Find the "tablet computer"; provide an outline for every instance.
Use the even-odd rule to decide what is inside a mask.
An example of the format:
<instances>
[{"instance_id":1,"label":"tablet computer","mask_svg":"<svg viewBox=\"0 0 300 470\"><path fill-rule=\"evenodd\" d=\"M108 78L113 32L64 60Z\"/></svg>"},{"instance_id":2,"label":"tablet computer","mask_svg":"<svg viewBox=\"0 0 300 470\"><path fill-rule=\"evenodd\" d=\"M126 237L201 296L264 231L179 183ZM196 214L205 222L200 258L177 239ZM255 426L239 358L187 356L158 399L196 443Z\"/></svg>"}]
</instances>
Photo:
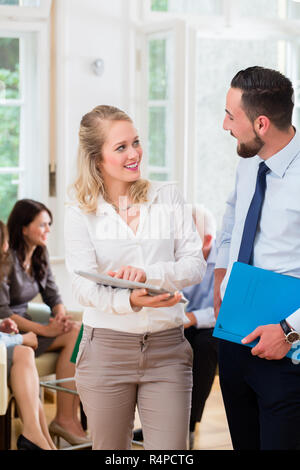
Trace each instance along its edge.
<instances>
[{"instance_id":1,"label":"tablet computer","mask_svg":"<svg viewBox=\"0 0 300 470\"><path fill-rule=\"evenodd\" d=\"M162 294L167 293L174 295L174 293L164 289L145 283L138 282L121 279L117 279L113 277L96 273L90 273L79 270L75 270L75 274L79 275L104 286L110 286L114 288L135 289L147 289L149 295L153 296ZM182 297L180 303L186 304L188 302L186 298Z\"/></svg>"}]
</instances>

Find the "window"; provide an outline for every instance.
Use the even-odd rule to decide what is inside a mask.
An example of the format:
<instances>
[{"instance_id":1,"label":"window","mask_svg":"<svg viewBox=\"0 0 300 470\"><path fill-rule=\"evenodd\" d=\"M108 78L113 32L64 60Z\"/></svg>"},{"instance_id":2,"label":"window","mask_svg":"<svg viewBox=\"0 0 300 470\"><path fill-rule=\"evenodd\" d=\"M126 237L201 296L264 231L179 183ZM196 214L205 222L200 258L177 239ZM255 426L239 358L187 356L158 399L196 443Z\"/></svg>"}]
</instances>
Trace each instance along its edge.
<instances>
[{"instance_id":1,"label":"window","mask_svg":"<svg viewBox=\"0 0 300 470\"><path fill-rule=\"evenodd\" d=\"M0 14L1 18L29 18L31 19L36 18L40 19L44 18L48 18L50 12L51 4L51 0L0 0Z\"/></svg>"},{"instance_id":2,"label":"window","mask_svg":"<svg viewBox=\"0 0 300 470\"><path fill-rule=\"evenodd\" d=\"M42 200L48 197L48 169L49 161L47 140L49 123L48 110L48 60L45 51L48 46L47 29L47 22L9 21L0 20L0 219L6 221L12 207L17 199L24 197ZM31 8L34 4L42 3L44 0L15 2L11 0L5 2L1 0L0 13L9 2L9 8Z\"/></svg>"},{"instance_id":3,"label":"window","mask_svg":"<svg viewBox=\"0 0 300 470\"><path fill-rule=\"evenodd\" d=\"M181 20L186 29L181 38L184 44L172 41L172 37L159 38L149 37L149 53L148 72L153 78L158 90L166 92L165 83L170 82L169 89L175 93L169 102L163 95L148 102L142 111L150 117L147 140L149 147L149 166L147 175L159 179L175 179L179 182L182 192L189 203L204 203L215 215L220 226L224 208L224 203L233 187L238 158L236 154L236 141L222 129L226 96L232 78L237 71L252 65L258 65L278 69L292 80L295 90L295 100L294 125L300 129L300 1L288 0L208 0L145 0L149 6L143 10L144 30L148 30L166 22ZM169 145L181 134L183 141L180 153L176 152L176 143L168 158ZM176 75L180 69L186 69L186 76L178 84ZM181 108L176 107L173 100L178 94L182 95ZM151 164L166 167L164 172L152 171ZM177 61L177 66L172 68L170 64L171 56ZM178 121L178 112L182 114L182 119ZM173 48L168 49L168 40Z\"/></svg>"},{"instance_id":4,"label":"window","mask_svg":"<svg viewBox=\"0 0 300 470\"><path fill-rule=\"evenodd\" d=\"M148 61L149 59L148 95L148 175L150 179L157 180L165 180L172 179L173 171L172 163L173 143L174 138L172 121L169 117L173 115L172 108L172 66L173 62L171 33L162 35L151 35L148 40Z\"/></svg>"},{"instance_id":5,"label":"window","mask_svg":"<svg viewBox=\"0 0 300 470\"><path fill-rule=\"evenodd\" d=\"M136 98L142 113L137 110L137 114L141 114L140 125L142 140L144 148L143 173L148 179L161 181L176 180L183 184L184 172L184 151L183 147L184 141L182 133L175 133L175 129L184 125L184 121L185 95L181 92L185 87L186 69L181 65L184 61L185 45L185 26L182 21L176 21L164 22L154 27L150 26L138 36L139 77L138 79L139 85Z\"/></svg>"},{"instance_id":6,"label":"window","mask_svg":"<svg viewBox=\"0 0 300 470\"><path fill-rule=\"evenodd\" d=\"M0 0L0 5L14 6L35 7L39 7L40 5L40 0Z\"/></svg>"},{"instance_id":7,"label":"window","mask_svg":"<svg viewBox=\"0 0 300 470\"><path fill-rule=\"evenodd\" d=\"M222 0L163 0L151 0L151 10L153 11L182 13L187 14L212 15L222 14Z\"/></svg>"},{"instance_id":8,"label":"window","mask_svg":"<svg viewBox=\"0 0 300 470\"><path fill-rule=\"evenodd\" d=\"M225 201L233 187L236 167L239 160L236 154L236 141L222 127L224 116L226 94L231 80L236 72L251 65L258 65L279 70L286 74L286 43L275 39L244 39L237 41L233 39L225 39L207 38L198 36L197 40L196 73L196 144L194 172L195 179L194 184L195 192L194 197L197 202L201 202L211 210L220 223L224 210L224 203L220 204L220 201Z\"/></svg>"},{"instance_id":9,"label":"window","mask_svg":"<svg viewBox=\"0 0 300 470\"><path fill-rule=\"evenodd\" d=\"M250 2L247 0L239 0L238 5L239 3L239 13L241 17L263 17L271 19L272 18L280 18L283 14L285 17L286 2L277 1L271 0L253 0Z\"/></svg>"},{"instance_id":10,"label":"window","mask_svg":"<svg viewBox=\"0 0 300 470\"><path fill-rule=\"evenodd\" d=\"M0 101L0 199L1 203L0 212L0 218L6 220L10 210L17 198L19 193L19 178L21 177L20 140L20 127L22 107L22 94L20 76L20 38L2 37L0 40L0 88L1 92Z\"/></svg>"},{"instance_id":11,"label":"window","mask_svg":"<svg viewBox=\"0 0 300 470\"><path fill-rule=\"evenodd\" d=\"M288 12L287 13L289 18L294 20L300 18L300 3L298 0L294 1L292 0L288 2L287 8Z\"/></svg>"},{"instance_id":12,"label":"window","mask_svg":"<svg viewBox=\"0 0 300 470\"><path fill-rule=\"evenodd\" d=\"M237 14L238 16L243 18L252 17L269 19L288 18L295 19L300 18L300 4L299 0L211 0L143 0L150 3L150 12L156 12L175 13L184 15L213 16L223 15L227 10L231 9L233 14Z\"/></svg>"}]
</instances>

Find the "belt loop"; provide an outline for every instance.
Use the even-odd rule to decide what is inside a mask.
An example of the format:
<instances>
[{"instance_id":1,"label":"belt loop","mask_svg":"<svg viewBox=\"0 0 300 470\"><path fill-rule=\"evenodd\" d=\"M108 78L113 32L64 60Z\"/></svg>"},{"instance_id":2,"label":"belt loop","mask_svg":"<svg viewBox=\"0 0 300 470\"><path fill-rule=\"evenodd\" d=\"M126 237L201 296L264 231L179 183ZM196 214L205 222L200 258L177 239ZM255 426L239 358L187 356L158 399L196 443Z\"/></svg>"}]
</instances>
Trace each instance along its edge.
<instances>
[{"instance_id":1,"label":"belt loop","mask_svg":"<svg viewBox=\"0 0 300 470\"><path fill-rule=\"evenodd\" d=\"M90 342L93 338L94 334L94 328L93 328L89 326L85 327L84 326L84 330L86 333L86 337Z\"/></svg>"}]
</instances>

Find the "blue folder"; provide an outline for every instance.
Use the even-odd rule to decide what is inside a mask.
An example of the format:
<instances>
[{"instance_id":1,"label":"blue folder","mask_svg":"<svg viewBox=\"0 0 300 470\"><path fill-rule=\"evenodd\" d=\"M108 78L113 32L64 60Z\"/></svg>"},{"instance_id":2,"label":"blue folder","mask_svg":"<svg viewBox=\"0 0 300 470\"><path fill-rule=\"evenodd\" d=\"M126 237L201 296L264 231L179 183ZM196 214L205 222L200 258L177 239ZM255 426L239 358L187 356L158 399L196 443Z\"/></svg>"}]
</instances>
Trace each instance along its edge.
<instances>
[{"instance_id":1,"label":"blue folder","mask_svg":"<svg viewBox=\"0 0 300 470\"><path fill-rule=\"evenodd\" d=\"M255 267L239 262L234 262L216 324L214 329L213 336L240 344L242 339L252 332L258 326L278 323L300 308L300 279ZM300 342L296 342L292 347L287 356L298 362L300 359ZM246 345L252 347L258 342L259 339Z\"/></svg>"}]
</instances>

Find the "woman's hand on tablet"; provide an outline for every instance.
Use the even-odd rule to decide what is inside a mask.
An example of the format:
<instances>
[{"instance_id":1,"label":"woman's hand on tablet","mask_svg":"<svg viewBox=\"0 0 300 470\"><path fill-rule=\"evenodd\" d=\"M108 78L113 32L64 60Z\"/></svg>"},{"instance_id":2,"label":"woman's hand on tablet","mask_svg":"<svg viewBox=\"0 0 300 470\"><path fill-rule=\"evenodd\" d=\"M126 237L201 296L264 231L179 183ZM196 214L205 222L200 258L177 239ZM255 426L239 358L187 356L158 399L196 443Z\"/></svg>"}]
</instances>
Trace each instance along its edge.
<instances>
[{"instance_id":1,"label":"woman's hand on tablet","mask_svg":"<svg viewBox=\"0 0 300 470\"><path fill-rule=\"evenodd\" d=\"M116 278L121 279L132 281L145 283L146 281L146 274L142 269L130 266L123 266L117 271L109 271L107 274L112 277Z\"/></svg>"},{"instance_id":2,"label":"woman's hand on tablet","mask_svg":"<svg viewBox=\"0 0 300 470\"><path fill-rule=\"evenodd\" d=\"M174 295L168 293L159 295L153 296L148 295L147 289L134 289L130 295L130 301L132 308L143 307L159 308L166 307L170 307L176 305L181 299L183 295L179 292L175 292Z\"/></svg>"}]
</instances>

